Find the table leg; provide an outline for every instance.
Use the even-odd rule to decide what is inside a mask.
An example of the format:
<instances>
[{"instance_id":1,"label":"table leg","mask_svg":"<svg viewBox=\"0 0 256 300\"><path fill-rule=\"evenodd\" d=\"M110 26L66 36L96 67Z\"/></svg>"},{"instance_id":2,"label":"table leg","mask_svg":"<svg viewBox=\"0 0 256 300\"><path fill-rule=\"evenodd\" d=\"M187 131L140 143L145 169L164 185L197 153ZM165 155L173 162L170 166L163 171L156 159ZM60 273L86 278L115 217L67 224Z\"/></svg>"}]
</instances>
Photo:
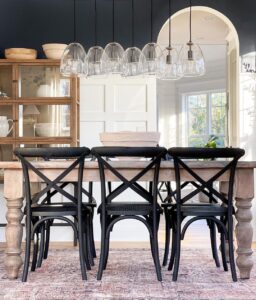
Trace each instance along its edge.
<instances>
[{"instance_id":1,"label":"table leg","mask_svg":"<svg viewBox=\"0 0 256 300\"><path fill-rule=\"evenodd\" d=\"M7 224L5 232L6 232L6 249L5 266L8 278L11 279L16 279L18 276L20 268L22 264L21 251L21 245L23 230L21 223L23 216L21 209L23 204L23 184L22 175L21 171L17 170L5 170L4 175L4 195L7 202L7 209L8 209L6 214Z\"/></svg>"},{"instance_id":2,"label":"table leg","mask_svg":"<svg viewBox=\"0 0 256 300\"><path fill-rule=\"evenodd\" d=\"M8 278L13 279L18 277L19 270L22 264L21 251L21 245L23 229L21 223L23 216L21 210L23 202L22 198L18 199L6 199L7 203L7 208L8 210L6 216L7 221L6 232L6 245L7 243L6 252L5 265L7 273Z\"/></svg>"},{"instance_id":3,"label":"table leg","mask_svg":"<svg viewBox=\"0 0 256 300\"><path fill-rule=\"evenodd\" d=\"M240 279L250 279L250 273L252 269L253 265L252 254L253 253L252 248L253 228L251 224L252 216L251 206L252 206L251 202L253 198L244 199L240 198L236 198L236 205L237 209L236 214L237 223L235 231L236 231L237 245L238 246L237 251L238 256L236 262L238 268L240 272Z\"/></svg>"}]
</instances>

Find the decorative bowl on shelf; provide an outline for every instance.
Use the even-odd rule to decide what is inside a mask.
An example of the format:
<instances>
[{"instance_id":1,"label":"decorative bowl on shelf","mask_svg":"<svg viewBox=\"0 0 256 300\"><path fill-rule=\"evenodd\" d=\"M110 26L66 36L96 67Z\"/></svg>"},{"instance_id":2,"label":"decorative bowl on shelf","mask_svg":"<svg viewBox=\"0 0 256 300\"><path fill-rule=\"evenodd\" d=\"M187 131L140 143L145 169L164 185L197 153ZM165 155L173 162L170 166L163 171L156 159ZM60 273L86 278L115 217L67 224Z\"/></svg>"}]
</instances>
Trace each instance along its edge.
<instances>
[{"instance_id":1,"label":"decorative bowl on shelf","mask_svg":"<svg viewBox=\"0 0 256 300\"><path fill-rule=\"evenodd\" d=\"M36 59L37 55L37 51L35 49L23 48L8 48L10 49L5 49L5 57L8 59Z\"/></svg>"},{"instance_id":2,"label":"decorative bowl on shelf","mask_svg":"<svg viewBox=\"0 0 256 300\"><path fill-rule=\"evenodd\" d=\"M57 124L55 123L37 123L34 125L35 131L35 135L39 137L48 137L59 136L59 132L57 128Z\"/></svg>"},{"instance_id":3,"label":"decorative bowl on shelf","mask_svg":"<svg viewBox=\"0 0 256 300\"><path fill-rule=\"evenodd\" d=\"M50 85L45 84L41 84L37 89L36 94L37 97L51 97L51 92L52 90Z\"/></svg>"},{"instance_id":4,"label":"decorative bowl on shelf","mask_svg":"<svg viewBox=\"0 0 256 300\"><path fill-rule=\"evenodd\" d=\"M50 59L61 59L62 55L64 51L67 46L67 44L53 43L48 43L50 44L46 44L42 45L42 47L47 58Z\"/></svg>"}]
</instances>

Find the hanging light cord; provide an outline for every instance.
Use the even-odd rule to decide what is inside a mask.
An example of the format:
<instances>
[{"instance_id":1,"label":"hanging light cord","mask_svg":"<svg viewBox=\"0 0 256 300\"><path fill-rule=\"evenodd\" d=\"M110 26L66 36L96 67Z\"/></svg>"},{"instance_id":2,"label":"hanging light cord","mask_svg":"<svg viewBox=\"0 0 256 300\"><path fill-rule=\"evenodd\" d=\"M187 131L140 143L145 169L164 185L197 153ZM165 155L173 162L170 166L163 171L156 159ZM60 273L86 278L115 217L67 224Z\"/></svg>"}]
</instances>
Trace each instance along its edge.
<instances>
[{"instance_id":1,"label":"hanging light cord","mask_svg":"<svg viewBox=\"0 0 256 300\"><path fill-rule=\"evenodd\" d=\"M95 29L95 46L96 46L98 42L97 29L97 0L95 0L94 3L94 7L95 21L95 25L94 23Z\"/></svg>"},{"instance_id":2,"label":"hanging light cord","mask_svg":"<svg viewBox=\"0 0 256 300\"><path fill-rule=\"evenodd\" d=\"M171 0L169 0L169 43L168 47L171 48Z\"/></svg>"},{"instance_id":3,"label":"hanging light cord","mask_svg":"<svg viewBox=\"0 0 256 300\"><path fill-rule=\"evenodd\" d=\"M74 42L76 42L76 0L74 0L73 3L73 19L74 33L73 31L74 38Z\"/></svg>"},{"instance_id":4,"label":"hanging light cord","mask_svg":"<svg viewBox=\"0 0 256 300\"><path fill-rule=\"evenodd\" d=\"M112 33L113 43L115 40L115 0L112 0Z\"/></svg>"},{"instance_id":5,"label":"hanging light cord","mask_svg":"<svg viewBox=\"0 0 256 300\"><path fill-rule=\"evenodd\" d=\"M134 0L132 0L132 47L134 47Z\"/></svg>"},{"instance_id":6,"label":"hanging light cord","mask_svg":"<svg viewBox=\"0 0 256 300\"><path fill-rule=\"evenodd\" d=\"M190 0L190 17L189 21L190 33L190 38L189 43L192 43L192 21L191 23L192 15L192 0Z\"/></svg>"},{"instance_id":7,"label":"hanging light cord","mask_svg":"<svg viewBox=\"0 0 256 300\"><path fill-rule=\"evenodd\" d=\"M151 30L150 37L152 43L153 41L153 0L151 0L151 14L150 18Z\"/></svg>"}]
</instances>

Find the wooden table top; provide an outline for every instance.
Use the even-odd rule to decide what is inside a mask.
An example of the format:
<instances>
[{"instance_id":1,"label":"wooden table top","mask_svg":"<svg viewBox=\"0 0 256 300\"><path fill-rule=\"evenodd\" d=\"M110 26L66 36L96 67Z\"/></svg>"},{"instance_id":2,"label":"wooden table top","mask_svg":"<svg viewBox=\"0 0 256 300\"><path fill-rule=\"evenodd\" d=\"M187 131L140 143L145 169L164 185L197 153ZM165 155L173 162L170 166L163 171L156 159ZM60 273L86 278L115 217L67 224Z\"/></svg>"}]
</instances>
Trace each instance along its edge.
<instances>
[{"instance_id":1,"label":"wooden table top","mask_svg":"<svg viewBox=\"0 0 256 300\"><path fill-rule=\"evenodd\" d=\"M33 165L41 169L60 169L68 167L71 163L71 161L65 161L33 161ZM188 166L192 168L201 169L201 168L205 169L210 168L220 168L224 166L228 161L220 161L216 160L214 161L191 161L187 162ZM119 161L112 161L111 164L113 167L123 169L138 169L143 168L149 163L145 161L129 161L121 160ZM17 161L2 161L0 164L0 169L21 169L21 163ZM256 161L244 161L240 160L237 166L238 168L247 169L256 168ZM95 161L85 161L85 168L92 169L98 169L98 163ZM173 161L161 161L161 169L173 168Z\"/></svg>"}]
</instances>

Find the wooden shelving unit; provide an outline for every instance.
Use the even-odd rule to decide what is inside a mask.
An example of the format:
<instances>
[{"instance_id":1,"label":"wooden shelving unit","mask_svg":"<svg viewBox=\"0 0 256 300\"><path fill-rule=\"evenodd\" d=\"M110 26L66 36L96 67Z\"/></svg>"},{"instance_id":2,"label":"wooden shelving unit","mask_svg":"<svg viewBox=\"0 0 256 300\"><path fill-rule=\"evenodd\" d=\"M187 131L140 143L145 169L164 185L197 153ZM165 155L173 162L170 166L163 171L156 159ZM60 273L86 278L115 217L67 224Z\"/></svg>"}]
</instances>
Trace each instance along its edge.
<instances>
[{"instance_id":1,"label":"wooden shelving unit","mask_svg":"<svg viewBox=\"0 0 256 300\"><path fill-rule=\"evenodd\" d=\"M47 59L23 60L16 60L0 59L0 100L0 116L7 116L7 118L13 120L13 130L9 133L7 137L0 137L0 161L6 161L15 159L11 151L18 146L22 146L43 147L47 145L65 145L76 146L78 143L79 96L78 87L78 81L74 78L66 78L61 76L59 70L60 61Z\"/></svg>"}]
</instances>

